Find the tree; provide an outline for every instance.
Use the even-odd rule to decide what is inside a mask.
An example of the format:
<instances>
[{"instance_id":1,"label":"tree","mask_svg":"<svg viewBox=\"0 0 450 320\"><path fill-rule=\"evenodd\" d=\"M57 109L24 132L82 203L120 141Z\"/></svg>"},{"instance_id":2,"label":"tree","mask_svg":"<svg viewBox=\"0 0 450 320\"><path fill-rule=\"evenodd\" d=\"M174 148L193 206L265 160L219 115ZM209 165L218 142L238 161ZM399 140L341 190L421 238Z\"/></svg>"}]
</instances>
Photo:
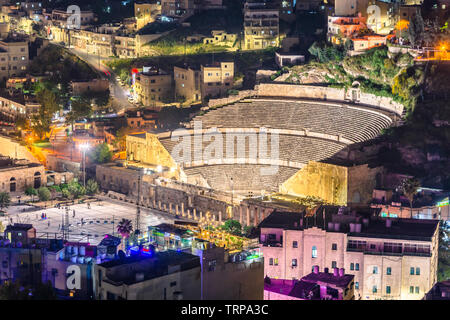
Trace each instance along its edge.
<instances>
[{"instance_id":1,"label":"tree","mask_svg":"<svg viewBox=\"0 0 450 320\"><path fill-rule=\"evenodd\" d=\"M133 229L132 225L131 220L123 218L118 224L117 228L117 232L120 234L121 234L123 240L127 239L130 235Z\"/></svg>"},{"instance_id":2,"label":"tree","mask_svg":"<svg viewBox=\"0 0 450 320\"><path fill-rule=\"evenodd\" d=\"M66 118L66 123L71 125L73 130L73 125L76 121L80 119L89 117L92 113L92 109L89 99L80 98L79 99L73 100L71 103L71 109L67 115Z\"/></svg>"},{"instance_id":3,"label":"tree","mask_svg":"<svg viewBox=\"0 0 450 320\"><path fill-rule=\"evenodd\" d=\"M11 203L11 199L9 193L5 192L0 192L0 210L4 210L2 209L9 207L10 203Z\"/></svg>"},{"instance_id":4,"label":"tree","mask_svg":"<svg viewBox=\"0 0 450 320\"><path fill-rule=\"evenodd\" d=\"M63 193L64 196L68 195L70 199L77 199L77 198L86 194L86 189L75 179L74 179L67 185L67 192L64 191L65 189L63 189Z\"/></svg>"},{"instance_id":5,"label":"tree","mask_svg":"<svg viewBox=\"0 0 450 320\"><path fill-rule=\"evenodd\" d=\"M230 219L230 220L225 221L225 222L221 228L231 234L239 236L241 235L242 227L239 221Z\"/></svg>"},{"instance_id":6,"label":"tree","mask_svg":"<svg viewBox=\"0 0 450 320\"><path fill-rule=\"evenodd\" d=\"M38 195L38 193L36 189L30 186L31 187L28 187L25 191L25 195L33 197L32 198L32 202L34 202L34 196Z\"/></svg>"},{"instance_id":7,"label":"tree","mask_svg":"<svg viewBox=\"0 0 450 320\"><path fill-rule=\"evenodd\" d=\"M408 178L402 181L401 189L406 197L408 198L410 205L411 219L412 217L412 209L414 197L417 193L417 189L420 187L420 183L418 179L414 178Z\"/></svg>"},{"instance_id":8,"label":"tree","mask_svg":"<svg viewBox=\"0 0 450 320\"><path fill-rule=\"evenodd\" d=\"M450 234L449 230L446 226L445 221L441 220L440 223L439 235L439 239L438 256L439 254L438 263L438 281L444 281L450 279Z\"/></svg>"},{"instance_id":9,"label":"tree","mask_svg":"<svg viewBox=\"0 0 450 320\"><path fill-rule=\"evenodd\" d=\"M336 60L339 61L343 59L343 52L337 48L332 45L326 44L327 43L322 43L314 42L310 47L308 50L311 55L315 56L318 61L321 62L327 62Z\"/></svg>"},{"instance_id":10,"label":"tree","mask_svg":"<svg viewBox=\"0 0 450 320\"><path fill-rule=\"evenodd\" d=\"M97 191L99 190L97 182L93 179L89 179L87 182L86 187L86 193L89 195L94 195L99 192Z\"/></svg>"},{"instance_id":11,"label":"tree","mask_svg":"<svg viewBox=\"0 0 450 320\"><path fill-rule=\"evenodd\" d=\"M105 142L96 146L89 156L94 162L98 164L102 163L106 163L111 161L113 155L108 146Z\"/></svg>"},{"instance_id":12,"label":"tree","mask_svg":"<svg viewBox=\"0 0 450 320\"><path fill-rule=\"evenodd\" d=\"M417 12L412 18L409 24L408 28L407 33L409 40L413 46L415 46L419 44L423 39L423 37L425 29L424 22L422 16L420 12Z\"/></svg>"},{"instance_id":13,"label":"tree","mask_svg":"<svg viewBox=\"0 0 450 320\"><path fill-rule=\"evenodd\" d=\"M54 92L46 88L44 88L36 94L38 101L41 105L37 114L33 116L32 121L32 128L34 132L38 135L40 139L43 139L50 130L51 125L53 116L59 109L57 98Z\"/></svg>"},{"instance_id":14,"label":"tree","mask_svg":"<svg viewBox=\"0 0 450 320\"><path fill-rule=\"evenodd\" d=\"M51 196L51 194L50 190L46 187L40 187L37 192L38 192L39 200L42 201L46 201L50 200Z\"/></svg>"}]
</instances>

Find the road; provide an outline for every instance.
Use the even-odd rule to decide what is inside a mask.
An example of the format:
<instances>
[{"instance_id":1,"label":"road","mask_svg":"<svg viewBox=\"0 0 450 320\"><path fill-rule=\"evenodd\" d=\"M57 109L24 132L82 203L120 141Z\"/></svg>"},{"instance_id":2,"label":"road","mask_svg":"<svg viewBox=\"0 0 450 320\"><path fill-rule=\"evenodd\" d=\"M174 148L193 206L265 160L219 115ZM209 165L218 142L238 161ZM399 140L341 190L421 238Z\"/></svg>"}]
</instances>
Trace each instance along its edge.
<instances>
[{"instance_id":1,"label":"road","mask_svg":"<svg viewBox=\"0 0 450 320\"><path fill-rule=\"evenodd\" d=\"M116 79L117 75L113 71L113 70L104 64L103 61L113 60L110 58L102 58L97 55L89 54L81 50L71 47L62 46L61 44L52 41L52 44L54 44L64 48L91 66L92 68L96 70L102 79L107 79L110 83L110 93L113 100L113 104L115 108L117 114L121 114L126 110L136 108L136 106L128 101L128 96L124 88L120 86Z\"/></svg>"}]
</instances>

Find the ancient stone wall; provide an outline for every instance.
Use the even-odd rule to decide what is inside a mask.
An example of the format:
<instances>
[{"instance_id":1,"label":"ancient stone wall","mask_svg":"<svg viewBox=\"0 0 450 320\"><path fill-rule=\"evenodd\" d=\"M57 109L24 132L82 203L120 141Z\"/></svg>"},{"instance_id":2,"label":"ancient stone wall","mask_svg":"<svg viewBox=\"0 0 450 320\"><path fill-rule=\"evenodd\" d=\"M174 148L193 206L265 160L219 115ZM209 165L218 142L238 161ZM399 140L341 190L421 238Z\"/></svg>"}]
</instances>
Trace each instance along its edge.
<instances>
[{"instance_id":1,"label":"ancient stone wall","mask_svg":"<svg viewBox=\"0 0 450 320\"><path fill-rule=\"evenodd\" d=\"M8 137L0 136L0 155L7 156L14 159L26 159L30 161L35 163L39 162L27 148L19 143L19 141L14 140Z\"/></svg>"},{"instance_id":2,"label":"ancient stone wall","mask_svg":"<svg viewBox=\"0 0 450 320\"><path fill-rule=\"evenodd\" d=\"M319 197L330 203L346 205L347 201L347 185L348 183L347 168L330 164L311 161L304 167L280 186L280 192L282 193L301 196L314 196Z\"/></svg>"}]
</instances>

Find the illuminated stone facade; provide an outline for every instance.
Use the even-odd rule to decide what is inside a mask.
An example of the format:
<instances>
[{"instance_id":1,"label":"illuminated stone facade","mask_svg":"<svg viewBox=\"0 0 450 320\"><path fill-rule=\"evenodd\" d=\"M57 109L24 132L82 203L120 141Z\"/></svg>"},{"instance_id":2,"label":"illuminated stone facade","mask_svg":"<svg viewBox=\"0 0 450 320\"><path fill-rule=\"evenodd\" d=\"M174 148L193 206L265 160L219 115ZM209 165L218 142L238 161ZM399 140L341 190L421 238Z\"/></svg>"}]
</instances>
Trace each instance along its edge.
<instances>
[{"instance_id":1,"label":"illuminated stone facade","mask_svg":"<svg viewBox=\"0 0 450 320\"><path fill-rule=\"evenodd\" d=\"M282 193L303 196L314 196L319 197L330 203L346 205L347 201L347 183L348 177L347 168L329 164L310 161L307 165L290 178L280 186L280 192Z\"/></svg>"}]
</instances>

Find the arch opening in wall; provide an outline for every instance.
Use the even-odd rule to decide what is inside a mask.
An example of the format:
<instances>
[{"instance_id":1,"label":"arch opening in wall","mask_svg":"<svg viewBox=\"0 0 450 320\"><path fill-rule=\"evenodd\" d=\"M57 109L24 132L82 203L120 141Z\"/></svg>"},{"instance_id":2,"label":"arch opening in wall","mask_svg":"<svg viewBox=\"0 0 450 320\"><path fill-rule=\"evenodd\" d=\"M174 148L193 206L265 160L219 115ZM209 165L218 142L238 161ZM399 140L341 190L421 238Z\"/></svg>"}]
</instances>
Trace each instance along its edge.
<instances>
[{"instance_id":1,"label":"arch opening in wall","mask_svg":"<svg viewBox=\"0 0 450 320\"><path fill-rule=\"evenodd\" d=\"M10 192L15 192L16 190L16 180L13 176L10 180Z\"/></svg>"},{"instance_id":2,"label":"arch opening in wall","mask_svg":"<svg viewBox=\"0 0 450 320\"><path fill-rule=\"evenodd\" d=\"M41 174L40 172L36 172L34 175L34 188L36 189L41 187Z\"/></svg>"}]
</instances>

